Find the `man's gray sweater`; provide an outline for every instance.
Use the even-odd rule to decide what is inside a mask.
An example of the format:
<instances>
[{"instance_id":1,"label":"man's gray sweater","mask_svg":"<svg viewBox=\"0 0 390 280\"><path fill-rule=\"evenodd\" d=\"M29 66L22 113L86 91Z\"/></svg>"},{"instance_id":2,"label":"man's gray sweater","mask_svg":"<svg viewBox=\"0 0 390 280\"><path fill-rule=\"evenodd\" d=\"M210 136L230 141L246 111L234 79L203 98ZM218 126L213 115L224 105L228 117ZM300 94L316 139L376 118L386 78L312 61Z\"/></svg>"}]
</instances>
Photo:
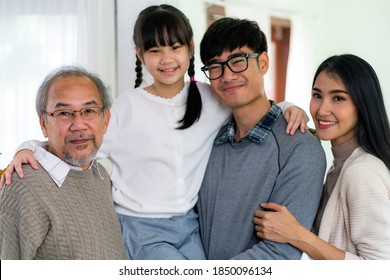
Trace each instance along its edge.
<instances>
[{"instance_id":1,"label":"man's gray sweater","mask_svg":"<svg viewBox=\"0 0 390 280\"><path fill-rule=\"evenodd\" d=\"M325 155L319 140L309 133L296 132L294 136L286 134L286 122L280 114L273 124L271 130L263 143L255 143L246 138L234 143L227 141L222 144L214 144L201 189L198 205L201 235L207 259L297 259L301 258L301 252L290 245L262 240L256 236L253 221L254 211L260 208L259 204L265 202L273 202L287 206L289 210L302 225L310 229L314 220L321 196L326 163ZM215 142L227 131L227 124L219 132Z\"/></svg>"}]
</instances>

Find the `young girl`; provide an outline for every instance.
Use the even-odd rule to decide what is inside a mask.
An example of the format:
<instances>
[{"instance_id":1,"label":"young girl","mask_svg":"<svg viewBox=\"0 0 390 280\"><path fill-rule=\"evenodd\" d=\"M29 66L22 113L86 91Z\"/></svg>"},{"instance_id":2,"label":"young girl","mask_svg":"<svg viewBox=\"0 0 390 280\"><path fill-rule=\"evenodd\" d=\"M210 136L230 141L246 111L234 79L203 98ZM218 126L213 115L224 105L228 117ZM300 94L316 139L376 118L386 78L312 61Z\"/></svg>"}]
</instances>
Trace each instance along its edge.
<instances>
[{"instance_id":1,"label":"young girl","mask_svg":"<svg viewBox=\"0 0 390 280\"><path fill-rule=\"evenodd\" d=\"M301 226L290 213L287 208L273 203L267 203L260 205L265 209L275 212L257 210L255 220L257 235L261 238L293 245L314 259L390 259L390 171L390 129L379 81L372 67L365 60L353 55L341 55L328 58L319 67L314 77L310 109L316 128L317 138L331 141L334 161L326 179L322 203L318 212L315 228L319 228L318 236Z\"/></svg>"},{"instance_id":2,"label":"young girl","mask_svg":"<svg viewBox=\"0 0 390 280\"><path fill-rule=\"evenodd\" d=\"M224 122L228 120L231 111L221 105L213 94L209 85L195 81L193 32L186 16L179 10L169 5L160 5L147 7L140 14L135 25L134 32L137 60L136 67L137 77L134 89L120 95L114 103L111 112L111 121L97 158L108 158L112 163L112 174L111 174L113 197L130 259L205 259L199 235L197 214L194 207L215 136ZM291 121L287 132L294 133L296 128L301 124L301 130L305 130L306 120L301 110L296 109L285 114ZM142 79L142 64L153 77L153 84L140 89ZM23 151L14 159L13 164L17 165L24 161ZM190 77L190 83L183 80L187 71ZM38 149L33 141L31 150ZM12 173L12 164L7 173ZM28 162L36 162L30 158Z\"/></svg>"}]
</instances>

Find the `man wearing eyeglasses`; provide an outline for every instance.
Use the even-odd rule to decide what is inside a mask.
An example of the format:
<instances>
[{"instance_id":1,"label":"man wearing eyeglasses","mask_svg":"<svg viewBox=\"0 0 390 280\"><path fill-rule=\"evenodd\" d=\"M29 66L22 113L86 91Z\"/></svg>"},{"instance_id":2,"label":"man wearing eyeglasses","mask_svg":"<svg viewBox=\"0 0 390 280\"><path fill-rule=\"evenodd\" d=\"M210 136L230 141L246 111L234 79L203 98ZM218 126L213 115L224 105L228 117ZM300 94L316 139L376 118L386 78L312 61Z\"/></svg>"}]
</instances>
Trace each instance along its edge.
<instances>
[{"instance_id":1,"label":"man wearing eyeglasses","mask_svg":"<svg viewBox=\"0 0 390 280\"><path fill-rule=\"evenodd\" d=\"M112 199L110 177L104 168L93 159L101 144L110 119L111 100L106 87L98 77L78 67L62 67L49 74L38 90L36 101L36 107L42 132L48 141L47 148L37 147L36 156L41 168L34 170L28 165L23 165L23 181L14 171L11 185L4 187L0 203L0 259L126 259L124 244Z\"/></svg>"},{"instance_id":2,"label":"man wearing eyeglasses","mask_svg":"<svg viewBox=\"0 0 390 280\"><path fill-rule=\"evenodd\" d=\"M290 245L262 240L256 236L252 220L254 212L263 202L275 202L286 206L302 225L311 228L321 196L323 179L326 166L324 152L319 141L312 135L307 132L290 136L286 134L286 123L282 116L280 108L266 96L263 77L268 72L269 60L265 35L255 22L242 19L224 18L217 21L208 28L201 42L200 49L201 60L205 64L202 69L219 99L232 109L232 120L221 129L215 140L199 196L198 205L202 241L208 259L299 259L302 253Z\"/></svg>"}]
</instances>

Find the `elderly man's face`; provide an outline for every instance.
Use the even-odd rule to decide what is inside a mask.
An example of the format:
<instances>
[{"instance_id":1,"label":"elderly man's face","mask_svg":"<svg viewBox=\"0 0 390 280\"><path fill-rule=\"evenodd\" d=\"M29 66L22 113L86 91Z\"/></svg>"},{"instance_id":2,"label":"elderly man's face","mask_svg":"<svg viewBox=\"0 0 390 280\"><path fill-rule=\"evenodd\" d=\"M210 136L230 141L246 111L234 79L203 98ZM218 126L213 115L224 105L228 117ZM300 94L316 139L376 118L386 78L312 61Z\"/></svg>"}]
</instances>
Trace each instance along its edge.
<instances>
[{"instance_id":1,"label":"elderly man's face","mask_svg":"<svg viewBox=\"0 0 390 280\"><path fill-rule=\"evenodd\" d=\"M61 112L60 116L55 117L50 115L40 116L40 123L44 136L48 138L49 147L49 151L61 159L72 165L81 167L84 169L88 168L97 151L102 144L103 136L106 132L110 117L110 111L103 112L92 118L86 118L87 114L83 115L79 112L75 112L74 115L67 119L63 119L62 116L67 115L67 111L57 111L60 110L73 110L78 111L87 108L102 108L103 104L96 86L89 78L80 76L70 76L57 79L49 88L46 106L47 113Z\"/></svg>"}]
</instances>

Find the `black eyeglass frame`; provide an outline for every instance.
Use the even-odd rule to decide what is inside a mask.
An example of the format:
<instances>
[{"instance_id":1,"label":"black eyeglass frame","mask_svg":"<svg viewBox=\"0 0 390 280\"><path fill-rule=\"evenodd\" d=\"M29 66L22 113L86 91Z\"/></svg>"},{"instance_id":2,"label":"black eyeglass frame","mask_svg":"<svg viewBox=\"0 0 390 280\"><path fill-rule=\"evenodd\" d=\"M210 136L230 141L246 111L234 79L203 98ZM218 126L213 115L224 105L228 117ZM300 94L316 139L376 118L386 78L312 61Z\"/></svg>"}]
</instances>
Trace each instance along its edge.
<instances>
[{"instance_id":1,"label":"black eyeglass frame","mask_svg":"<svg viewBox=\"0 0 390 280\"><path fill-rule=\"evenodd\" d=\"M241 53L243 54L238 54L231 57L225 61L223 62L215 62L209 63L200 68L209 80L216 80L222 77L224 73L224 69L226 69L222 66L226 65L229 69L231 71L234 73L240 73L246 71L249 65L248 62L249 57L250 58L256 58L261 54L257 53L253 53L249 54ZM244 57L246 60L246 65L245 69L238 71L233 70L230 66L229 63L229 61L238 57ZM218 77L214 78L210 78L208 74L207 73L209 70L209 66L214 64L218 64L221 65L221 70L222 68L221 75Z\"/></svg>"}]
</instances>

